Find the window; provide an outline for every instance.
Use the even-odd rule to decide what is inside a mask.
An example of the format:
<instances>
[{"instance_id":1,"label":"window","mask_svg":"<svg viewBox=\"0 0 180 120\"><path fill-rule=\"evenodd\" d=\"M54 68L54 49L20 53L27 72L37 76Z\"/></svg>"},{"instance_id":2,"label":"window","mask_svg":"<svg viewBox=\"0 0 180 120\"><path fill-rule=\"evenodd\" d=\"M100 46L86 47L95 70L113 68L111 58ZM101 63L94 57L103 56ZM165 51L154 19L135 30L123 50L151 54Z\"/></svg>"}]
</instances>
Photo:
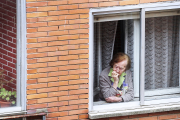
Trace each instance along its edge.
<instances>
[{"instance_id":1,"label":"window","mask_svg":"<svg viewBox=\"0 0 180 120\"><path fill-rule=\"evenodd\" d=\"M26 100L25 102L26 96L26 71L26 39L26 20L24 19L26 14L25 9L26 9L26 5L25 0L2 0L4 1L0 1L0 50L0 67L1 73L0 78L1 76L0 85L1 85L0 90L0 115L11 114L14 112L18 112L22 111L26 109Z\"/></svg>"},{"instance_id":2,"label":"window","mask_svg":"<svg viewBox=\"0 0 180 120\"><path fill-rule=\"evenodd\" d=\"M180 54L179 50L180 32L180 8L179 6L180 2L173 2L171 3L160 3L144 5L140 5L117 7L108 8L100 9L92 9L90 12L90 67L90 96L95 96L90 98L90 103L89 108L90 113L90 117L100 118L101 111L111 111L110 108L116 110L125 110L127 111L123 113L127 115L130 114L132 115L132 111L135 110L135 107L143 113L145 110L145 105L150 108L155 105L156 107L151 109L154 109L161 111L161 108L157 108L159 104L167 103L172 105L177 103L180 99L179 92L180 94L179 85L180 80L179 75L179 65L180 61L179 58ZM126 103L108 103L100 101L99 102L98 95L99 90L98 85L98 77L102 70L107 67L113 55L118 52L125 52L130 56L132 64L131 69L134 86L134 100ZM118 115L123 115L120 111ZM109 114L109 118L114 116ZM131 108L126 107L131 105ZM127 110L131 111L131 114L129 111L129 114Z\"/></svg>"}]
</instances>

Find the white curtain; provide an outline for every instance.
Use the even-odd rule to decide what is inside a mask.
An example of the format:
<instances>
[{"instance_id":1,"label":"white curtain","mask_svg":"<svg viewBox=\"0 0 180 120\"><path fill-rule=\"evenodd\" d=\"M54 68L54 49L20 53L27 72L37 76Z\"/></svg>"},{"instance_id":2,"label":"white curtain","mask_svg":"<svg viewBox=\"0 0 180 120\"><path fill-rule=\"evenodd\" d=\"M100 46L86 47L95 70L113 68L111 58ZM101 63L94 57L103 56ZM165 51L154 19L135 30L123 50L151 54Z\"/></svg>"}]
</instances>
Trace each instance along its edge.
<instances>
[{"instance_id":1,"label":"white curtain","mask_svg":"<svg viewBox=\"0 0 180 120\"><path fill-rule=\"evenodd\" d=\"M179 29L179 17L173 16L175 17L172 16L168 17L147 18L146 17L145 24L145 29L146 27L145 34L145 43L146 47L145 52L145 88L146 90L151 89L165 88L170 87L174 87L179 86Z\"/></svg>"}]
</instances>

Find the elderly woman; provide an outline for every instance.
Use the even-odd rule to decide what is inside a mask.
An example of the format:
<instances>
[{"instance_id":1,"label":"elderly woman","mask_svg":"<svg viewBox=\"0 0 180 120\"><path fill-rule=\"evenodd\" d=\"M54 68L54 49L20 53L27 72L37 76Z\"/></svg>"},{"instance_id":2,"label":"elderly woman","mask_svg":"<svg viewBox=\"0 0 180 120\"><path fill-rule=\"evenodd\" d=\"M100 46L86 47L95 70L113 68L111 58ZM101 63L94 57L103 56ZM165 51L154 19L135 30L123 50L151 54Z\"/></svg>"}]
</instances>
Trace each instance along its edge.
<instances>
[{"instance_id":1,"label":"elderly woman","mask_svg":"<svg viewBox=\"0 0 180 120\"><path fill-rule=\"evenodd\" d=\"M110 63L110 67L105 68L101 73L100 76L100 99L102 100L106 100L106 102L126 102L132 100L134 96L133 84L131 76L130 67L131 66L130 64L131 62L129 56L124 53L117 53L113 58Z\"/></svg>"}]
</instances>

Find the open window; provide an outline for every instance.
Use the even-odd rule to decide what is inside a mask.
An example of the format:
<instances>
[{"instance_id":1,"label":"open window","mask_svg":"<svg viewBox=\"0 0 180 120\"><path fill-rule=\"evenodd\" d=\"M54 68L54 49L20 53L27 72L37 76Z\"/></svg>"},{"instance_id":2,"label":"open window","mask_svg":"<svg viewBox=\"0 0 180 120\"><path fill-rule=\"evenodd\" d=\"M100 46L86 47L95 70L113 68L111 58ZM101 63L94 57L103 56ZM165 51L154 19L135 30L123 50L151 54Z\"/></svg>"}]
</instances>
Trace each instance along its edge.
<instances>
[{"instance_id":1,"label":"open window","mask_svg":"<svg viewBox=\"0 0 180 120\"><path fill-rule=\"evenodd\" d=\"M17 111L21 111L25 110L25 98L26 92L25 94L26 88L26 36L26 23L25 16L26 14L25 9L26 7L25 0L3 0L1 1L0 2L0 114L12 114L11 112Z\"/></svg>"},{"instance_id":2,"label":"open window","mask_svg":"<svg viewBox=\"0 0 180 120\"><path fill-rule=\"evenodd\" d=\"M94 81L90 83L90 96L91 94L95 97L90 98L90 102L89 111L95 111L95 113L90 114L90 118L97 113L102 115L101 111L112 111L112 109L116 111L116 117L119 109L119 116L123 115L121 110L127 110L123 113L127 115L132 115L132 112L136 108L143 113L145 112L144 106L151 108L151 105L155 106L164 103L173 105L175 102L176 104L180 101L180 97L179 95L180 91L179 86L180 81L179 74L180 52L180 48L179 44L180 38L180 12L179 2L175 2L171 3L157 4L139 5L129 6L99 9L91 10L90 23L90 67L90 81ZM99 101L98 96L98 92L100 91L98 87L99 83L99 75L103 69L107 67L114 54L118 52L123 52L129 55L131 59L131 68L132 76L134 87L134 100L129 102L115 103L108 103ZM161 107L152 107L154 113L156 110L161 111ZM109 114L109 118L113 116ZM128 110L131 111L129 114ZM126 106L131 106L129 108ZM149 111L148 113L153 112Z\"/></svg>"}]
</instances>

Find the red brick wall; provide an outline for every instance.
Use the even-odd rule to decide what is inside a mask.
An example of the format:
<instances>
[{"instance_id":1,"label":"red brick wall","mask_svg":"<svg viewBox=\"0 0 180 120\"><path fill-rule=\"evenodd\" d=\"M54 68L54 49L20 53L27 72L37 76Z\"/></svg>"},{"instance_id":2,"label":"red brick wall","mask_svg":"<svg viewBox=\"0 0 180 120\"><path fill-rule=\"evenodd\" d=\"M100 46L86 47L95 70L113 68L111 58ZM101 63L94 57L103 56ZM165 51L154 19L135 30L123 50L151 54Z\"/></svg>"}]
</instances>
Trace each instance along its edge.
<instances>
[{"instance_id":1,"label":"red brick wall","mask_svg":"<svg viewBox=\"0 0 180 120\"><path fill-rule=\"evenodd\" d=\"M89 9L97 7L118 6L123 5L136 4L148 2L168 1L166 0L127 0L123 1L107 0L26 0L27 14L27 69L28 67L27 74L27 109L28 111L41 108L48 108L47 120L57 120L80 119L88 119L88 86L89 81L88 79L89 75L88 66L89 58L88 60L89 47L88 42L89 44ZM153 118L154 120L163 118L162 116L165 114L169 116L175 115L177 119L179 111L172 112L158 113L141 115L129 116L122 117L118 118L110 118L106 120L119 119L130 119L137 120L143 117L148 117L149 120Z\"/></svg>"},{"instance_id":2,"label":"red brick wall","mask_svg":"<svg viewBox=\"0 0 180 120\"><path fill-rule=\"evenodd\" d=\"M16 52L16 0L1 0L0 3L0 69L6 70L4 71L5 79L5 80L10 81L8 80L15 79L10 83L9 83L3 87L7 86L5 87L10 90L15 89L16 89Z\"/></svg>"}]
</instances>

